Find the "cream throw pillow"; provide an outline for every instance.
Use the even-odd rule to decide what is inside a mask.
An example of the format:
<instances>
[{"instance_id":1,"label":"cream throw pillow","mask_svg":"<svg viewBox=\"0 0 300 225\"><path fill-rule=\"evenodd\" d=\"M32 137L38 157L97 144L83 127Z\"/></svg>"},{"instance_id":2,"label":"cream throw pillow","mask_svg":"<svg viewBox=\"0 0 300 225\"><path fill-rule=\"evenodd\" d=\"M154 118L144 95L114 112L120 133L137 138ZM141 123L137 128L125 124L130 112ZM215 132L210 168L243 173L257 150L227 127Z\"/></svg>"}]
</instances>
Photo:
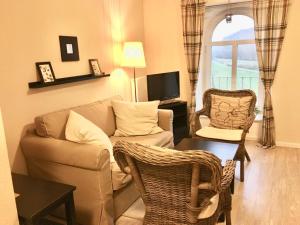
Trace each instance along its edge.
<instances>
[{"instance_id":1,"label":"cream throw pillow","mask_svg":"<svg viewBox=\"0 0 300 225\"><path fill-rule=\"evenodd\" d=\"M249 114L249 109L252 98L251 96L243 97L231 97L215 95L211 94L211 109L210 114L211 118L210 123L211 126L219 128L234 129L239 129L243 128L247 118Z\"/></svg>"},{"instance_id":2,"label":"cream throw pillow","mask_svg":"<svg viewBox=\"0 0 300 225\"><path fill-rule=\"evenodd\" d=\"M114 135L117 136L131 136L144 135L155 134L163 131L158 125L158 109L159 101L141 102L133 103L135 102L117 101L112 101L113 110L116 116L116 121L117 129Z\"/></svg>"},{"instance_id":3,"label":"cream throw pillow","mask_svg":"<svg viewBox=\"0 0 300 225\"><path fill-rule=\"evenodd\" d=\"M79 114L73 111L70 111L69 117L66 125L65 134L67 140L72 141L77 143L92 144L97 145L102 149L108 149L108 150L110 154L110 160L111 162L115 162L115 160L113 156L113 147L111 142L107 135L103 132L101 128L100 128L90 121Z\"/></svg>"}]
</instances>

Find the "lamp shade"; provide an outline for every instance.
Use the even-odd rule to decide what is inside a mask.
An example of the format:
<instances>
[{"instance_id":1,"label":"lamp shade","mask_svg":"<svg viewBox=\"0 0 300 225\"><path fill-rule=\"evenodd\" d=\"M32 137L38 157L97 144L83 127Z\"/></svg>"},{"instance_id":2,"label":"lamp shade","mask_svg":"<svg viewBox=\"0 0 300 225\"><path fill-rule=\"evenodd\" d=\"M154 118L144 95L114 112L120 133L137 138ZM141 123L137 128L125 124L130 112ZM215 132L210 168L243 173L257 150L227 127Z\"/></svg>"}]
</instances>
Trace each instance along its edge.
<instances>
[{"instance_id":1,"label":"lamp shade","mask_svg":"<svg viewBox=\"0 0 300 225\"><path fill-rule=\"evenodd\" d=\"M143 68L146 66L145 61L143 46L141 42L125 42L124 45L123 49L123 53L122 66L127 67L139 68Z\"/></svg>"}]
</instances>

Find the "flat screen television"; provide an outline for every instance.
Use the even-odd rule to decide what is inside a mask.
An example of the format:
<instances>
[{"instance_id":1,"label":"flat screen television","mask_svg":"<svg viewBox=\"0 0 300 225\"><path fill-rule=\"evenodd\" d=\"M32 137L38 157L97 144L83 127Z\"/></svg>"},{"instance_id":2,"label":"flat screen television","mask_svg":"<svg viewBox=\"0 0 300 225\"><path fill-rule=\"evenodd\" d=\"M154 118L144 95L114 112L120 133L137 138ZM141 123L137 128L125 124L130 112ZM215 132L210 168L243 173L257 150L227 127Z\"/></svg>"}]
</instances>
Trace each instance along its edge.
<instances>
[{"instance_id":1,"label":"flat screen television","mask_svg":"<svg viewBox=\"0 0 300 225\"><path fill-rule=\"evenodd\" d=\"M148 101L157 100L162 100L160 101L172 99L179 97L180 97L180 90L179 75L179 71L173 71L175 72L171 72L161 73L157 74L147 75L147 85L148 97Z\"/></svg>"}]
</instances>

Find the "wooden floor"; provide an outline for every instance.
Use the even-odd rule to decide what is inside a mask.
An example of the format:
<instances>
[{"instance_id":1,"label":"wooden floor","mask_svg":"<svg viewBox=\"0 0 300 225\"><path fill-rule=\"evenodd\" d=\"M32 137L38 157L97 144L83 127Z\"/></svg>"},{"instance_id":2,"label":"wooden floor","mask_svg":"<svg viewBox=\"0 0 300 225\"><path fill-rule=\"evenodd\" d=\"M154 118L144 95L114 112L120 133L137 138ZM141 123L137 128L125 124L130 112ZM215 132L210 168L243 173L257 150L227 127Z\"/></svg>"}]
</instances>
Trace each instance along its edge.
<instances>
[{"instance_id":1,"label":"wooden floor","mask_svg":"<svg viewBox=\"0 0 300 225\"><path fill-rule=\"evenodd\" d=\"M279 147L267 150L257 147L254 142L247 142L247 149L252 161L245 166L245 179L244 183L239 182L237 173L235 182L236 186L235 192L233 196L232 223L234 225L300 225L300 149L286 148Z\"/></svg>"},{"instance_id":2,"label":"wooden floor","mask_svg":"<svg viewBox=\"0 0 300 225\"><path fill-rule=\"evenodd\" d=\"M232 225L300 225L300 149L284 148L279 147L268 150L257 147L255 142L247 142L247 149L252 161L245 166L245 183L239 182L239 165L237 164L235 183L235 192L233 196ZM140 220L135 222L129 218L121 218L116 225L134 225L141 224ZM220 225L226 223L219 223Z\"/></svg>"}]
</instances>

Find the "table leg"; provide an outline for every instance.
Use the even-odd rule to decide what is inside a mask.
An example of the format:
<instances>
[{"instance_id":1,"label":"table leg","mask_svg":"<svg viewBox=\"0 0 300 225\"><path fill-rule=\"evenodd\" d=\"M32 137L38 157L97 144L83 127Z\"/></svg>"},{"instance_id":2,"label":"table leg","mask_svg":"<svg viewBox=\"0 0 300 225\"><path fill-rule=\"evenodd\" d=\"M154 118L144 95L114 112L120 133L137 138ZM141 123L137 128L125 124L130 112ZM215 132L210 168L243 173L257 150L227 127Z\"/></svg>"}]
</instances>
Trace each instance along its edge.
<instances>
[{"instance_id":1,"label":"table leg","mask_svg":"<svg viewBox=\"0 0 300 225\"><path fill-rule=\"evenodd\" d=\"M74 225L76 224L75 211L74 201L73 197L73 193L71 193L68 198L65 204L65 209L66 215L67 225Z\"/></svg>"}]
</instances>

